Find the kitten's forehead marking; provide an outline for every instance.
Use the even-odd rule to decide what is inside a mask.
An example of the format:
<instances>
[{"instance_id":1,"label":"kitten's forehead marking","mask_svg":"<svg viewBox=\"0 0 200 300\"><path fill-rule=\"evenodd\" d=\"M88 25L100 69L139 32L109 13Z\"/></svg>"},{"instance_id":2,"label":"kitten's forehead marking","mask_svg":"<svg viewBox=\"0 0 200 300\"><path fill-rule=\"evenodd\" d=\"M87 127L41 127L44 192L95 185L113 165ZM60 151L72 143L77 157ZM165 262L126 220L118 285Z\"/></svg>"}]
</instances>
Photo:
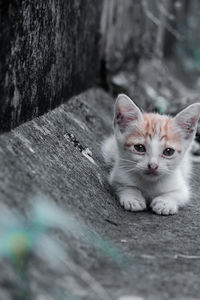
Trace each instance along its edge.
<instances>
[{"instance_id":1,"label":"kitten's forehead marking","mask_svg":"<svg viewBox=\"0 0 200 300\"><path fill-rule=\"evenodd\" d=\"M143 126L145 134L145 136L149 136L152 140L153 136L158 135L160 138L160 140L167 138L169 138L170 129L172 129L172 119L166 116L162 116L158 114L155 114L152 113L148 114L144 114L143 117Z\"/></svg>"},{"instance_id":2,"label":"kitten's forehead marking","mask_svg":"<svg viewBox=\"0 0 200 300\"><path fill-rule=\"evenodd\" d=\"M133 131L127 138L125 144L125 146L129 147L133 145L135 141L143 143L147 141L148 140L152 140L156 136L162 144L166 144L169 143L174 144L179 148L180 148L179 139L177 135L176 131L174 127L172 118L168 117L169 116L164 116L157 114L149 113L145 113L144 115L143 113L143 118L137 125Z\"/></svg>"}]
</instances>

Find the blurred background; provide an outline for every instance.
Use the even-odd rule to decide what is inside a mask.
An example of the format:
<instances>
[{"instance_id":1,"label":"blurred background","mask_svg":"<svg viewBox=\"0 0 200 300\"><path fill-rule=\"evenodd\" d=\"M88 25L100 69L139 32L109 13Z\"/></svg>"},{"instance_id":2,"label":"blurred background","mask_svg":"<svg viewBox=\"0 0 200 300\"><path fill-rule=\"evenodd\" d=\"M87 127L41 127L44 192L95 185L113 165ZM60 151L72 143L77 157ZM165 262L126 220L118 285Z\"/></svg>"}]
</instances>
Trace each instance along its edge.
<instances>
[{"instance_id":1,"label":"blurred background","mask_svg":"<svg viewBox=\"0 0 200 300\"><path fill-rule=\"evenodd\" d=\"M143 107L148 110L156 109L160 112L166 112L175 113L179 109L195 99L198 101L199 85L199 48L198 25L199 15L198 1L149 1L144 0L140 1L110 1L104 2L104 8L106 12L110 11L110 15L107 19L108 27L104 27L103 36L106 40L103 45L107 83L111 91L116 94L123 89ZM104 18L102 24L102 29L104 22Z\"/></svg>"},{"instance_id":2,"label":"blurred background","mask_svg":"<svg viewBox=\"0 0 200 300\"><path fill-rule=\"evenodd\" d=\"M198 299L199 289L200 250L198 236L200 228L199 179L199 167L196 163L191 185L194 189L193 203L176 217L161 218L150 213L135 214L124 211L116 200L107 182L108 170L103 162L100 149L102 140L112 132L112 119L114 99L118 93L126 93L144 110L174 115L190 103L199 102L200 82L200 1L196 0L48 0L0 0L0 194L0 300L50 300L59 299L79 300L123 300ZM193 152L198 158L200 135L199 127Z\"/></svg>"},{"instance_id":3,"label":"blurred background","mask_svg":"<svg viewBox=\"0 0 200 300\"><path fill-rule=\"evenodd\" d=\"M99 85L114 95L121 91L125 92L145 109L157 109L163 112L175 112L178 106L183 106L197 98L200 84L199 79L200 57L199 42L199 1L184 0L180 1L136 0L105 0L100 2L96 0L91 4L88 0L84 2L80 0L72 1L53 0L42 3L38 1L0 1L0 9L1 30L0 35L0 91L1 97L0 128L1 132L6 131L22 123L46 112L66 101L72 96L94 85Z\"/></svg>"}]
</instances>

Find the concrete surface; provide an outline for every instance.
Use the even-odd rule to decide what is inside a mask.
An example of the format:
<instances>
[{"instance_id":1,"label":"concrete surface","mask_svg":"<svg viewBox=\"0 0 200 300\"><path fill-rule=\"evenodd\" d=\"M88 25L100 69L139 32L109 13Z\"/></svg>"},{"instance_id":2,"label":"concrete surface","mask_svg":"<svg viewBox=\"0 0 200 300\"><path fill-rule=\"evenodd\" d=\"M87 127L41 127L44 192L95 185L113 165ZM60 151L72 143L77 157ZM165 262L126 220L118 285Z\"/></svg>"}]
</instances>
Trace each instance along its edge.
<instances>
[{"instance_id":1,"label":"concrete surface","mask_svg":"<svg viewBox=\"0 0 200 300\"><path fill-rule=\"evenodd\" d=\"M34 294L34 299L85 299L89 300L104 299L148 299L152 300L169 299L181 300L186 299L200 299L200 240L199 236L200 228L200 193L199 176L200 168L198 164L195 165L192 180L193 192L193 199L189 206L181 210L178 215L165 217L156 215L151 212L134 213L123 210L115 198L106 181L108 171L102 160L100 146L102 139L111 132L113 99L101 89L91 89L76 97L47 114L24 124L8 133L0 135L0 199L12 209L18 209L25 213L28 199L37 193L42 193L53 200L59 207L75 216L76 220L81 220L89 227L120 250L129 261L129 266L107 258L94 247L75 237L58 235L68 249L71 261L78 269L77 273L67 264L62 270L51 269L41 261L30 260L29 278ZM17 299L12 272L7 261L1 261L0 288L0 299ZM69 294L75 294L75 298L63 297L62 292L55 298L51 290L57 286ZM46 288L45 292L38 288L37 282L43 283Z\"/></svg>"}]
</instances>

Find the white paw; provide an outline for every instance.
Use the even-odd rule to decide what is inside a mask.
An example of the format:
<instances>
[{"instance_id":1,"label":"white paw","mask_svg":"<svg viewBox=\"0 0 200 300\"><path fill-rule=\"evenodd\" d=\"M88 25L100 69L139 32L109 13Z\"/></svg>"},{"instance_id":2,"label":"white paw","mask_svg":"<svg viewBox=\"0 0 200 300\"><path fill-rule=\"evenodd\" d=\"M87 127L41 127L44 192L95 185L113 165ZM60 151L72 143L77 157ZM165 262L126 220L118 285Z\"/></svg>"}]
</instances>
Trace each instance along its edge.
<instances>
[{"instance_id":1,"label":"white paw","mask_svg":"<svg viewBox=\"0 0 200 300\"><path fill-rule=\"evenodd\" d=\"M132 211L142 211L146 209L146 203L144 199L143 198L139 199L135 199L128 197L124 197L120 198L120 203L124 208L124 209Z\"/></svg>"},{"instance_id":2,"label":"white paw","mask_svg":"<svg viewBox=\"0 0 200 300\"><path fill-rule=\"evenodd\" d=\"M161 197L157 197L152 201L151 206L152 210L157 214L162 215L172 215L177 213L178 211L178 207L175 201L174 201L170 199L166 199Z\"/></svg>"}]
</instances>

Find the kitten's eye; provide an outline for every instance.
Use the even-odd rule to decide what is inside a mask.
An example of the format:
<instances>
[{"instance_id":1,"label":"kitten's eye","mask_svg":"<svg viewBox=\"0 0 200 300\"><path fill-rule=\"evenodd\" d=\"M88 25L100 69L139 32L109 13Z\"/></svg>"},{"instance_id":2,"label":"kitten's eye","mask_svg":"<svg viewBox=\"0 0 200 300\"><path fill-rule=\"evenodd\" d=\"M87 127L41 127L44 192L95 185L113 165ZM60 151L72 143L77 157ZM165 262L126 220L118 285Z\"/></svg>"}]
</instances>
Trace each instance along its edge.
<instances>
[{"instance_id":1,"label":"kitten's eye","mask_svg":"<svg viewBox=\"0 0 200 300\"><path fill-rule=\"evenodd\" d=\"M141 153L147 152L146 151L145 146L141 144L138 144L134 145L135 150Z\"/></svg>"},{"instance_id":2,"label":"kitten's eye","mask_svg":"<svg viewBox=\"0 0 200 300\"><path fill-rule=\"evenodd\" d=\"M171 148L167 148L163 151L163 155L168 156L168 157L173 155L175 151L175 150Z\"/></svg>"}]
</instances>

